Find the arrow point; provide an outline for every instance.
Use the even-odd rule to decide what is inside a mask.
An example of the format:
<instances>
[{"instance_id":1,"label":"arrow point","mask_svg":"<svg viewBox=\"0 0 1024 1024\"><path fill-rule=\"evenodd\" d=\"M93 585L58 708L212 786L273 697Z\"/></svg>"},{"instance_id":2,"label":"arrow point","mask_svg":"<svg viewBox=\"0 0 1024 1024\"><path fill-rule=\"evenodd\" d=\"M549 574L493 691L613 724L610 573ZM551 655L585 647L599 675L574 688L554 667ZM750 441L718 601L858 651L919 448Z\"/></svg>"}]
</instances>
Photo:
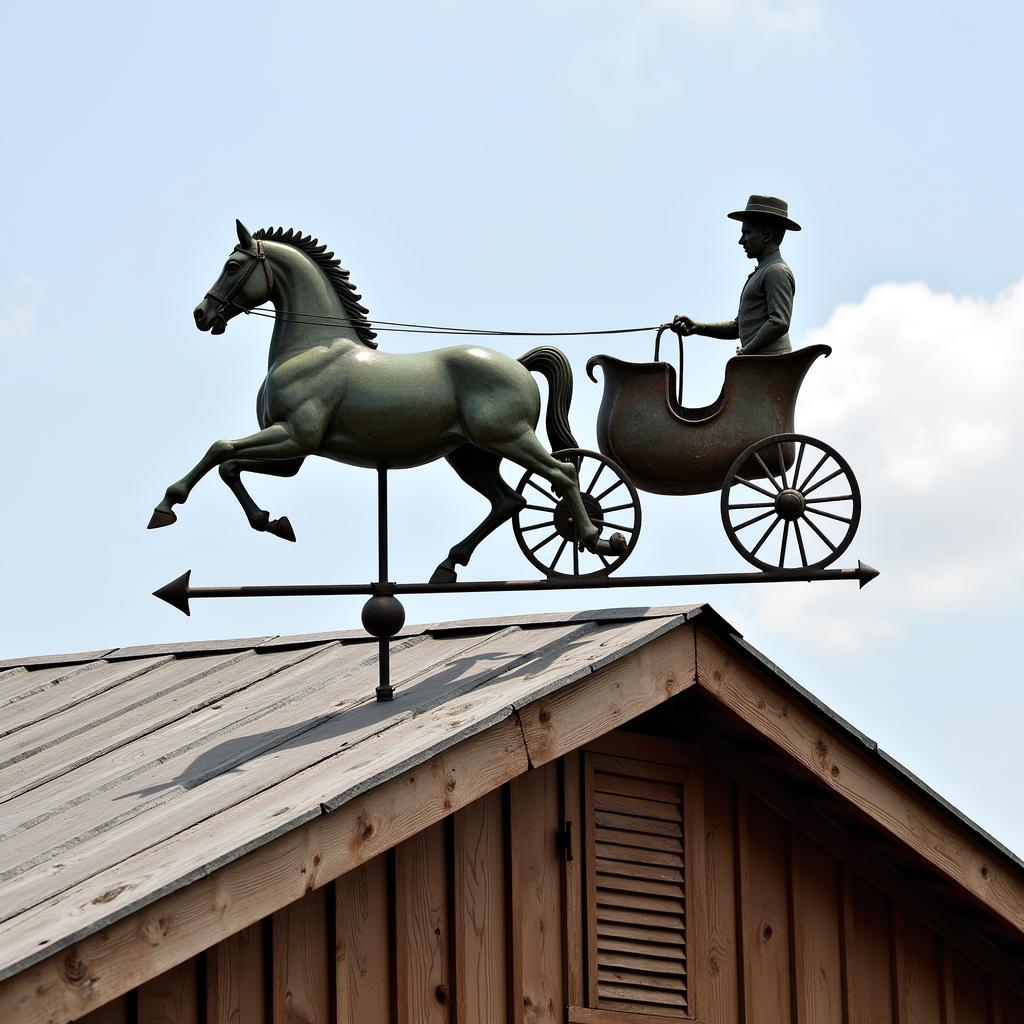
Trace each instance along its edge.
<instances>
[{"instance_id":1,"label":"arrow point","mask_svg":"<svg viewBox=\"0 0 1024 1024\"><path fill-rule=\"evenodd\" d=\"M862 588L874 579L880 574L878 570L858 560L858 571L859 587Z\"/></svg>"},{"instance_id":2,"label":"arrow point","mask_svg":"<svg viewBox=\"0 0 1024 1024\"><path fill-rule=\"evenodd\" d=\"M190 569L173 581L153 593L154 596L164 601L190 617L189 596Z\"/></svg>"}]
</instances>

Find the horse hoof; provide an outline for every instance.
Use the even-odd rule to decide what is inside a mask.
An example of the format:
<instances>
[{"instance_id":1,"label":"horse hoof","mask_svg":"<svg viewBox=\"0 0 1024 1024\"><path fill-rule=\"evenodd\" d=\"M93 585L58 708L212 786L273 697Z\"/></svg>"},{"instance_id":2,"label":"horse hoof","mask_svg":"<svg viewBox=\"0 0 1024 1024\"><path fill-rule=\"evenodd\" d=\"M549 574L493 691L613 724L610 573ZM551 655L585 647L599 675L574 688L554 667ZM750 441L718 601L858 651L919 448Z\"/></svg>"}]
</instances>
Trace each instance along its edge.
<instances>
[{"instance_id":1,"label":"horse hoof","mask_svg":"<svg viewBox=\"0 0 1024 1024\"><path fill-rule=\"evenodd\" d=\"M625 553L628 545L626 539L622 533L616 532L608 538L610 548L614 554L621 555Z\"/></svg>"},{"instance_id":2,"label":"horse hoof","mask_svg":"<svg viewBox=\"0 0 1024 1024\"><path fill-rule=\"evenodd\" d=\"M430 584L442 584L455 583L457 580L457 576L454 570L439 565L435 570L429 581Z\"/></svg>"},{"instance_id":3,"label":"horse hoof","mask_svg":"<svg viewBox=\"0 0 1024 1024\"><path fill-rule=\"evenodd\" d=\"M282 517L268 523L266 527L266 532L291 542L296 542L296 537L288 517Z\"/></svg>"},{"instance_id":4,"label":"horse hoof","mask_svg":"<svg viewBox=\"0 0 1024 1024\"><path fill-rule=\"evenodd\" d=\"M153 513L146 529L155 529L165 527L171 525L177 521L177 516L172 512L156 509Z\"/></svg>"}]
</instances>

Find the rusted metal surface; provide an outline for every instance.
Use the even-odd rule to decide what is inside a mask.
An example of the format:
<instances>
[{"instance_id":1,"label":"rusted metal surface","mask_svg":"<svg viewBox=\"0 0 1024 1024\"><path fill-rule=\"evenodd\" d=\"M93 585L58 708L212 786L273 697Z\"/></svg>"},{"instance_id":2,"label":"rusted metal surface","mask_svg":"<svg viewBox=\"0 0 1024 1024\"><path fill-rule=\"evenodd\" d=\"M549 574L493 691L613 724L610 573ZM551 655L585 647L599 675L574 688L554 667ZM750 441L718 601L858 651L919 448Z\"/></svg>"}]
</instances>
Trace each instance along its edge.
<instances>
[{"instance_id":1,"label":"rusted metal surface","mask_svg":"<svg viewBox=\"0 0 1024 1024\"><path fill-rule=\"evenodd\" d=\"M603 354L591 358L586 369L594 381L593 367L600 366L604 374L604 393L597 420L598 448L622 467L639 489L658 494L691 495L719 490L733 461L745 449L767 436L793 432L796 401L801 384L813 361L832 352L827 345L812 345L794 352L768 356L739 356L728 361L721 396L711 405L695 408L681 407L676 397L676 371L665 362L633 363ZM753 478L763 477L765 473L755 466Z\"/></svg>"}]
</instances>

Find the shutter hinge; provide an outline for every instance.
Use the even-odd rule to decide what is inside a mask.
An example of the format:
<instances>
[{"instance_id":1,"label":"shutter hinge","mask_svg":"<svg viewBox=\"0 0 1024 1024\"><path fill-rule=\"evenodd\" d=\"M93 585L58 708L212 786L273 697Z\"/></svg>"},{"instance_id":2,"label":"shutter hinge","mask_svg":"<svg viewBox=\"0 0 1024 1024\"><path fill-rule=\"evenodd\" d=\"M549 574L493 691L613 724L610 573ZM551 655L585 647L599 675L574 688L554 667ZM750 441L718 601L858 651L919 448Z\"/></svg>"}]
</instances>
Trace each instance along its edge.
<instances>
[{"instance_id":1,"label":"shutter hinge","mask_svg":"<svg viewBox=\"0 0 1024 1024\"><path fill-rule=\"evenodd\" d=\"M572 821L566 820L557 834L556 840L558 848L563 858L566 862L570 862L574 860L572 833Z\"/></svg>"}]
</instances>

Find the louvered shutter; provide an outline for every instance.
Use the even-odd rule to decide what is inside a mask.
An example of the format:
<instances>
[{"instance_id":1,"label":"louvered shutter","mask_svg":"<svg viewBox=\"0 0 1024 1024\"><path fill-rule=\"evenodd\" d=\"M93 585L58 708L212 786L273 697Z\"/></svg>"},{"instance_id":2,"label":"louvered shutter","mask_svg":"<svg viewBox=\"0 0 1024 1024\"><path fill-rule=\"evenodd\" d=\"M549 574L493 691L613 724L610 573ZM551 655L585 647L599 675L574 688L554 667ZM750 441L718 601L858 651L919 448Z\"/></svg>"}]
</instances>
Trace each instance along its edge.
<instances>
[{"instance_id":1,"label":"louvered shutter","mask_svg":"<svg viewBox=\"0 0 1024 1024\"><path fill-rule=\"evenodd\" d=\"M684 771L673 767L596 754L585 755L585 792L588 815L586 877L589 951L588 1001L593 1008L646 1013L663 1017L686 1017L688 1009L684 837Z\"/></svg>"}]
</instances>

